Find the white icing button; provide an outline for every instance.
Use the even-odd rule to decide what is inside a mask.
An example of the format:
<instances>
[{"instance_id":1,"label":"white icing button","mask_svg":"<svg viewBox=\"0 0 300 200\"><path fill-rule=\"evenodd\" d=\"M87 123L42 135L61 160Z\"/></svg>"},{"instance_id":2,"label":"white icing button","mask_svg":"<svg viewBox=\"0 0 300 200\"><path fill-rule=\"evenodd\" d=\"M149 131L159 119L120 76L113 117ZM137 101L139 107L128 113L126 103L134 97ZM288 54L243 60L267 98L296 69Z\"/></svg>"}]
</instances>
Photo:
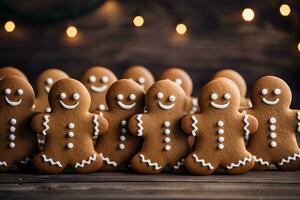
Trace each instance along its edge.
<instances>
[{"instance_id":1,"label":"white icing button","mask_svg":"<svg viewBox=\"0 0 300 200\"><path fill-rule=\"evenodd\" d=\"M14 134L10 134L9 136L9 140L12 141L14 141L16 138Z\"/></svg>"},{"instance_id":2,"label":"white icing button","mask_svg":"<svg viewBox=\"0 0 300 200\"><path fill-rule=\"evenodd\" d=\"M14 132L16 131L16 128L12 126L9 128L9 131L13 133Z\"/></svg>"},{"instance_id":3,"label":"white icing button","mask_svg":"<svg viewBox=\"0 0 300 200\"><path fill-rule=\"evenodd\" d=\"M17 92L17 93L19 96L23 95L24 91L22 89L18 89Z\"/></svg>"},{"instance_id":4,"label":"white icing button","mask_svg":"<svg viewBox=\"0 0 300 200\"><path fill-rule=\"evenodd\" d=\"M54 83L52 82L54 82L52 78L47 78L46 81L47 85L50 85Z\"/></svg>"},{"instance_id":5,"label":"white icing button","mask_svg":"<svg viewBox=\"0 0 300 200\"><path fill-rule=\"evenodd\" d=\"M102 83L107 83L109 80L110 79L106 76L103 76L101 79Z\"/></svg>"},{"instance_id":6,"label":"white icing button","mask_svg":"<svg viewBox=\"0 0 300 200\"><path fill-rule=\"evenodd\" d=\"M274 90L274 94L277 95L277 96L281 94L281 90L277 88Z\"/></svg>"},{"instance_id":7,"label":"white icing button","mask_svg":"<svg viewBox=\"0 0 300 200\"><path fill-rule=\"evenodd\" d=\"M75 124L73 123L69 123L68 126L69 129L74 129L75 128Z\"/></svg>"},{"instance_id":8,"label":"white icing button","mask_svg":"<svg viewBox=\"0 0 300 200\"><path fill-rule=\"evenodd\" d=\"M79 100L80 96L78 93L74 93L72 97L74 100Z\"/></svg>"},{"instance_id":9,"label":"white icing button","mask_svg":"<svg viewBox=\"0 0 300 200\"><path fill-rule=\"evenodd\" d=\"M134 94L130 94L129 97L130 100L132 101L136 99L136 95Z\"/></svg>"},{"instance_id":10,"label":"white icing button","mask_svg":"<svg viewBox=\"0 0 300 200\"><path fill-rule=\"evenodd\" d=\"M123 144L119 144L119 149L123 150L124 148L125 150L125 145Z\"/></svg>"},{"instance_id":11,"label":"white icing button","mask_svg":"<svg viewBox=\"0 0 300 200\"><path fill-rule=\"evenodd\" d=\"M218 96L216 93L212 93L210 98L212 99L210 100L215 100L219 97Z\"/></svg>"},{"instance_id":12,"label":"white icing button","mask_svg":"<svg viewBox=\"0 0 300 200\"><path fill-rule=\"evenodd\" d=\"M223 148L224 150L224 145L223 144L219 144L218 147L218 149L222 150Z\"/></svg>"},{"instance_id":13,"label":"white icing button","mask_svg":"<svg viewBox=\"0 0 300 200\"><path fill-rule=\"evenodd\" d=\"M102 111L106 109L105 105L104 104L100 104L99 106L99 110Z\"/></svg>"},{"instance_id":14,"label":"white icing button","mask_svg":"<svg viewBox=\"0 0 300 200\"><path fill-rule=\"evenodd\" d=\"M224 99L229 100L231 97L232 96L228 93L225 93L224 95Z\"/></svg>"},{"instance_id":15,"label":"white icing button","mask_svg":"<svg viewBox=\"0 0 300 200\"><path fill-rule=\"evenodd\" d=\"M277 120L275 119L277 118L271 117L269 121L271 124L275 124Z\"/></svg>"},{"instance_id":16,"label":"white icing button","mask_svg":"<svg viewBox=\"0 0 300 200\"><path fill-rule=\"evenodd\" d=\"M264 88L264 89L261 90L261 94L263 95L267 95L268 94L268 90Z\"/></svg>"},{"instance_id":17,"label":"white icing button","mask_svg":"<svg viewBox=\"0 0 300 200\"><path fill-rule=\"evenodd\" d=\"M172 140L168 137L167 137L163 140L167 143L168 143Z\"/></svg>"},{"instance_id":18,"label":"white icing button","mask_svg":"<svg viewBox=\"0 0 300 200\"><path fill-rule=\"evenodd\" d=\"M165 121L164 123L164 127L169 127L170 126L170 122L169 121Z\"/></svg>"},{"instance_id":19,"label":"white icing button","mask_svg":"<svg viewBox=\"0 0 300 200\"><path fill-rule=\"evenodd\" d=\"M178 78L176 80L175 78L175 83L179 85L182 85L182 80Z\"/></svg>"},{"instance_id":20,"label":"white icing button","mask_svg":"<svg viewBox=\"0 0 300 200\"><path fill-rule=\"evenodd\" d=\"M90 76L89 79L90 82L92 83L96 82L96 77L94 76Z\"/></svg>"},{"instance_id":21,"label":"white icing button","mask_svg":"<svg viewBox=\"0 0 300 200\"><path fill-rule=\"evenodd\" d=\"M124 96L122 94L118 94L117 97L118 100L123 100Z\"/></svg>"},{"instance_id":22,"label":"white icing button","mask_svg":"<svg viewBox=\"0 0 300 200\"><path fill-rule=\"evenodd\" d=\"M66 97L66 93L60 93L60 97L61 99L65 99Z\"/></svg>"},{"instance_id":23,"label":"white icing button","mask_svg":"<svg viewBox=\"0 0 300 200\"><path fill-rule=\"evenodd\" d=\"M140 84L144 84L145 82L145 78L144 77L140 77L139 76L138 81Z\"/></svg>"},{"instance_id":24,"label":"white icing button","mask_svg":"<svg viewBox=\"0 0 300 200\"><path fill-rule=\"evenodd\" d=\"M126 139L126 137L122 135L121 137L120 135L120 141L125 141Z\"/></svg>"},{"instance_id":25,"label":"white icing button","mask_svg":"<svg viewBox=\"0 0 300 200\"><path fill-rule=\"evenodd\" d=\"M169 99L168 99L170 102L174 102L176 99L177 98L173 95L169 96Z\"/></svg>"},{"instance_id":26,"label":"white icing button","mask_svg":"<svg viewBox=\"0 0 300 200\"><path fill-rule=\"evenodd\" d=\"M67 146L68 149L72 149L74 147L73 143L68 143Z\"/></svg>"},{"instance_id":27,"label":"white icing button","mask_svg":"<svg viewBox=\"0 0 300 200\"><path fill-rule=\"evenodd\" d=\"M275 131L276 130L276 126L274 125L270 125L270 127L269 127L271 131Z\"/></svg>"},{"instance_id":28,"label":"white icing button","mask_svg":"<svg viewBox=\"0 0 300 200\"><path fill-rule=\"evenodd\" d=\"M273 141L270 143L271 147L275 148L277 145L278 144L274 141Z\"/></svg>"},{"instance_id":29,"label":"white icing button","mask_svg":"<svg viewBox=\"0 0 300 200\"><path fill-rule=\"evenodd\" d=\"M217 122L217 126L219 127L223 127L224 126L224 122L220 120L220 121Z\"/></svg>"},{"instance_id":30,"label":"white icing button","mask_svg":"<svg viewBox=\"0 0 300 200\"><path fill-rule=\"evenodd\" d=\"M218 137L218 142L224 142L224 137Z\"/></svg>"},{"instance_id":31,"label":"white icing button","mask_svg":"<svg viewBox=\"0 0 300 200\"><path fill-rule=\"evenodd\" d=\"M8 88L6 89L5 90L5 94L9 95L11 92L12 91Z\"/></svg>"},{"instance_id":32,"label":"white icing button","mask_svg":"<svg viewBox=\"0 0 300 200\"><path fill-rule=\"evenodd\" d=\"M126 126L127 125L127 121L126 120L122 120L121 123L122 126Z\"/></svg>"},{"instance_id":33,"label":"white icing button","mask_svg":"<svg viewBox=\"0 0 300 200\"><path fill-rule=\"evenodd\" d=\"M163 94L162 92L158 92L157 94L157 98L160 99L162 99L164 95Z\"/></svg>"},{"instance_id":34,"label":"white icing button","mask_svg":"<svg viewBox=\"0 0 300 200\"><path fill-rule=\"evenodd\" d=\"M68 132L67 134L69 138L73 138L74 136L74 132L70 132L72 131Z\"/></svg>"},{"instance_id":35,"label":"white icing button","mask_svg":"<svg viewBox=\"0 0 300 200\"><path fill-rule=\"evenodd\" d=\"M15 125L17 122L18 121L14 118L13 117L10 121L11 126L12 125Z\"/></svg>"},{"instance_id":36,"label":"white icing button","mask_svg":"<svg viewBox=\"0 0 300 200\"><path fill-rule=\"evenodd\" d=\"M275 139L277 136L278 135L274 132L273 132L271 133L270 134L270 138Z\"/></svg>"},{"instance_id":37,"label":"white icing button","mask_svg":"<svg viewBox=\"0 0 300 200\"><path fill-rule=\"evenodd\" d=\"M166 145L165 148L166 151L170 151L171 150L171 146L170 145Z\"/></svg>"},{"instance_id":38,"label":"white icing button","mask_svg":"<svg viewBox=\"0 0 300 200\"><path fill-rule=\"evenodd\" d=\"M170 129L165 129L164 132L164 134L169 135L170 133Z\"/></svg>"},{"instance_id":39,"label":"white icing button","mask_svg":"<svg viewBox=\"0 0 300 200\"><path fill-rule=\"evenodd\" d=\"M50 113L51 112L51 108L49 107L47 107L46 110L47 113Z\"/></svg>"},{"instance_id":40,"label":"white icing button","mask_svg":"<svg viewBox=\"0 0 300 200\"><path fill-rule=\"evenodd\" d=\"M221 135L222 134L224 134L224 130L222 129L218 129L217 133Z\"/></svg>"},{"instance_id":41,"label":"white icing button","mask_svg":"<svg viewBox=\"0 0 300 200\"><path fill-rule=\"evenodd\" d=\"M14 142L10 142L9 145L9 146L11 149L15 148L15 143Z\"/></svg>"},{"instance_id":42,"label":"white icing button","mask_svg":"<svg viewBox=\"0 0 300 200\"><path fill-rule=\"evenodd\" d=\"M126 128L122 128L121 131L123 134L127 133L127 129Z\"/></svg>"}]
</instances>

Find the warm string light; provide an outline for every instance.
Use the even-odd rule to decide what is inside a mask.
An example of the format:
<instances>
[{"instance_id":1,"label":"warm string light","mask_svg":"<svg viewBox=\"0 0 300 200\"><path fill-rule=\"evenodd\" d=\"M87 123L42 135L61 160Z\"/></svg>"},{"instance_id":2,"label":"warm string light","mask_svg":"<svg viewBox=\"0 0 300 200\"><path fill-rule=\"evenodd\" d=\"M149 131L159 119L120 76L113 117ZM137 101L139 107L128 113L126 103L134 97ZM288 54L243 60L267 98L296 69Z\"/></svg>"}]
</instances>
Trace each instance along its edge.
<instances>
[{"instance_id":1,"label":"warm string light","mask_svg":"<svg viewBox=\"0 0 300 200\"><path fill-rule=\"evenodd\" d=\"M143 26L144 22L144 18L141 16L135 16L133 20L133 24L137 27L139 27Z\"/></svg>"},{"instance_id":2,"label":"warm string light","mask_svg":"<svg viewBox=\"0 0 300 200\"><path fill-rule=\"evenodd\" d=\"M299 53L300 51L300 41L297 46Z\"/></svg>"},{"instance_id":3,"label":"warm string light","mask_svg":"<svg viewBox=\"0 0 300 200\"><path fill-rule=\"evenodd\" d=\"M255 14L253 10L254 9L249 8L245 8L242 13L242 17L245 21L249 22L253 20L255 16Z\"/></svg>"},{"instance_id":4,"label":"warm string light","mask_svg":"<svg viewBox=\"0 0 300 200\"><path fill-rule=\"evenodd\" d=\"M14 22L12 21L7 21L4 26L5 31L9 32L13 32L15 28L16 27Z\"/></svg>"},{"instance_id":5,"label":"warm string light","mask_svg":"<svg viewBox=\"0 0 300 200\"><path fill-rule=\"evenodd\" d=\"M71 38L76 37L76 36L78 32L76 27L74 26L69 26L66 30L66 32L67 36Z\"/></svg>"},{"instance_id":6,"label":"warm string light","mask_svg":"<svg viewBox=\"0 0 300 200\"><path fill-rule=\"evenodd\" d=\"M281 15L284 16L288 16L290 14L291 10L289 6L290 5L284 4L282 4L279 9Z\"/></svg>"},{"instance_id":7,"label":"warm string light","mask_svg":"<svg viewBox=\"0 0 300 200\"><path fill-rule=\"evenodd\" d=\"M176 28L176 32L181 35L185 34L187 30L187 28L185 24L181 23L179 24L177 24Z\"/></svg>"}]
</instances>

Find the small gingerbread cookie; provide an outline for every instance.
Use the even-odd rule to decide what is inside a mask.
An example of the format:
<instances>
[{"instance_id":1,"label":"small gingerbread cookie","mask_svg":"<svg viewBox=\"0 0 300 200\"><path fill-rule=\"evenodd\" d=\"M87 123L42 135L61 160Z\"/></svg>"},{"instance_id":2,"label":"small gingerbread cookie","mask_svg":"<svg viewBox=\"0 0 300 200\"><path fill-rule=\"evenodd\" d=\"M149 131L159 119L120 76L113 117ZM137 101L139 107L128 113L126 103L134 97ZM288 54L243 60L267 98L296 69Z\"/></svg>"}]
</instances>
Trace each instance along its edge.
<instances>
[{"instance_id":1,"label":"small gingerbread cookie","mask_svg":"<svg viewBox=\"0 0 300 200\"><path fill-rule=\"evenodd\" d=\"M240 94L239 90L235 83L226 78L219 78L211 81L202 88L199 97L199 103L201 110L200 114L189 115L185 116L182 121L182 127L185 132L190 135L194 135L196 139L195 145L192 153L185 159L185 167L192 173L205 175L212 174L220 166L227 172L231 174L240 174L248 171L255 165L251 155L246 149L243 138L245 134L250 134L256 131L258 124L256 118L248 114L239 112Z\"/></svg>"},{"instance_id":2,"label":"small gingerbread cookie","mask_svg":"<svg viewBox=\"0 0 300 200\"><path fill-rule=\"evenodd\" d=\"M80 80L85 86L88 90L90 94L91 98L91 103L90 112L101 111L106 110L107 108L105 98L107 90L111 85L111 84L117 80L117 78L112 71L104 67L98 66L94 66L96 67L89 68L82 76Z\"/></svg>"},{"instance_id":3,"label":"small gingerbread cookie","mask_svg":"<svg viewBox=\"0 0 300 200\"><path fill-rule=\"evenodd\" d=\"M180 86L182 87L186 94L187 98L186 112L191 113L195 113L199 111L199 107L198 105L197 98L193 97L191 97L193 88L193 83L191 77L183 70L179 68L169 68L162 73L159 79L160 80L168 79L175 82L176 83Z\"/></svg>"},{"instance_id":4,"label":"small gingerbread cookie","mask_svg":"<svg viewBox=\"0 0 300 200\"><path fill-rule=\"evenodd\" d=\"M31 109L34 102L34 92L30 84L23 77L17 76L7 76L0 81L0 117L0 172L4 172L13 164L20 166L26 164L31 161L31 157L34 152L34 148L36 147L36 138L30 126L30 121L33 114Z\"/></svg>"},{"instance_id":5,"label":"small gingerbread cookie","mask_svg":"<svg viewBox=\"0 0 300 200\"><path fill-rule=\"evenodd\" d=\"M0 68L0 80L4 78L5 77L10 76L12 75L21 77L25 79L26 81L27 79L27 78L25 74L18 69L14 67L10 66L7 66Z\"/></svg>"},{"instance_id":6,"label":"small gingerbread cookie","mask_svg":"<svg viewBox=\"0 0 300 200\"><path fill-rule=\"evenodd\" d=\"M127 79L131 79L135 81L146 91L147 91L152 84L154 84L155 81L153 76L151 72L146 68L143 66L135 65L137 66L132 66L127 69L124 73L122 77L122 78Z\"/></svg>"},{"instance_id":7,"label":"small gingerbread cookie","mask_svg":"<svg viewBox=\"0 0 300 200\"><path fill-rule=\"evenodd\" d=\"M107 121L102 116L88 112L91 100L88 91L80 82L74 79L67 78L57 81L51 88L49 95L49 102L51 109L51 113L39 114L32 119L31 125L35 132L46 136L46 141L44 149L34 158L33 162L37 169L43 172L53 174L61 172L67 165L79 173L86 173L98 170L102 164L102 160L98 153L95 150L93 144L92 136L105 133L108 127Z\"/></svg>"},{"instance_id":8,"label":"small gingerbread cookie","mask_svg":"<svg viewBox=\"0 0 300 200\"><path fill-rule=\"evenodd\" d=\"M112 171L117 169L121 164L127 166L130 162L131 157L140 149L141 142L141 138L140 138L129 133L127 129L127 122L132 115L143 112L144 106L144 99L145 93L143 89L135 82L131 80L124 79L114 82L108 90L106 96L106 100L108 107L108 111L102 111L103 115L107 120L109 124L109 128L107 134L99 136L98 142L95 147L96 151L99 153L103 160L103 165L100 170L108 171Z\"/></svg>"},{"instance_id":9,"label":"small gingerbread cookie","mask_svg":"<svg viewBox=\"0 0 300 200\"><path fill-rule=\"evenodd\" d=\"M273 163L279 170L300 170L300 150L297 143L296 134L300 132L300 110L293 110L289 108L292 100L292 94L290 88L282 79L272 76L264 76L255 83L252 93L251 100L253 104L253 108L246 110L246 112L256 117L260 123L256 134L250 136L247 148L249 152L253 154L256 162L254 169L257 170L263 170L267 168Z\"/></svg>"},{"instance_id":10,"label":"small gingerbread cookie","mask_svg":"<svg viewBox=\"0 0 300 200\"><path fill-rule=\"evenodd\" d=\"M246 82L244 78L236 71L231 69L223 69L216 73L213 77L213 79L219 78L224 77L222 78L227 78L233 81L238 87L240 91L241 99L240 107L245 108L252 107L252 103L251 103L250 99L246 98L247 88Z\"/></svg>"},{"instance_id":11,"label":"small gingerbread cookie","mask_svg":"<svg viewBox=\"0 0 300 200\"><path fill-rule=\"evenodd\" d=\"M156 174L162 171L167 165L174 171L180 171L183 165L184 160L188 153L189 149L188 140L188 136L181 130L180 123L181 118L185 115L186 97L185 93L182 88L175 83L169 80L161 80L152 85L147 92L145 99L146 107L148 112L146 113L137 114L130 118L128 125L129 131L133 134L144 138L141 149L131 160L131 165L134 170L140 173L149 174Z\"/></svg>"}]
</instances>

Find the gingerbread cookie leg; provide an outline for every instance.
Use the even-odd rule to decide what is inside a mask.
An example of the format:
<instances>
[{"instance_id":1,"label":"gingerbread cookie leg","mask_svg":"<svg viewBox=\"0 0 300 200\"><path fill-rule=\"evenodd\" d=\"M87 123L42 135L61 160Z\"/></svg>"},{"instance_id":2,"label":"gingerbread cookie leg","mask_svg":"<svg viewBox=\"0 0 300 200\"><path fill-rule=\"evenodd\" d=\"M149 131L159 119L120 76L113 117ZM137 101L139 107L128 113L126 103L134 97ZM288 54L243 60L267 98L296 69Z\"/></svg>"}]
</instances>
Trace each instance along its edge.
<instances>
[{"instance_id":1,"label":"gingerbread cookie leg","mask_svg":"<svg viewBox=\"0 0 300 200\"><path fill-rule=\"evenodd\" d=\"M56 156L46 152L42 152L36 156L33 161L34 164L37 169L43 172L46 172L52 174L56 174L61 172L66 166L66 161L61 159L59 160L54 157Z\"/></svg>"},{"instance_id":2,"label":"gingerbread cookie leg","mask_svg":"<svg viewBox=\"0 0 300 200\"><path fill-rule=\"evenodd\" d=\"M134 170L139 173L146 174L156 174L162 171L165 166L166 166L166 162L164 161L162 157L157 156L157 155L154 152L152 156L144 152L140 152L134 156L131 161L131 165ZM156 155L156 156L153 156L154 155Z\"/></svg>"},{"instance_id":3,"label":"gingerbread cookie leg","mask_svg":"<svg viewBox=\"0 0 300 200\"><path fill-rule=\"evenodd\" d=\"M101 168L99 169L102 171L112 171L117 170L120 164L119 164L118 160L117 160L113 157L110 156L110 157L103 153L101 153L99 154L103 161L103 164Z\"/></svg>"},{"instance_id":4,"label":"gingerbread cookie leg","mask_svg":"<svg viewBox=\"0 0 300 200\"><path fill-rule=\"evenodd\" d=\"M282 159L277 163L275 163L276 167L281 170L284 171L290 171L299 170L300 168L300 151L299 151L295 153L290 152L289 155L290 156L287 156Z\"/></svg>"},{"instance_id":5,"label":"gingerbread cookie leg","mask_svg":"<svg viewBox=\"0 0 300 200\"><path fill-rule=\"evenodd\" d=\"M0 172L3 172L7 171L12 164L13 161L10 159L9 158L3 159L1 155L0 157Z\"/></svg>"},{"instance_id":6,"label":"gingerbread cookie leg","mask_svg":"<svg viewBox=\"0 0 300 200\"><path fill-rule=\"evenodd\" d=\"M213 160L209 158L204 154L200 154L196 152L192 152L185 160L185 168L191 172L195 174L206 175L213 174L211 173L215 172L218 167L219 163L218 164L217 160ZM200 152L204 152L206 151L202 151Z\"/></svg>"},{"instance_id":7,"label":"gingerbread cookie leg","mask_svg":"<svg viewBox=\"0 0 300 200\"><path fill-rule=\"evenodd\" d=\"M70 164L76 172L81 173L88 173L93 172L100 168L102 164L102 160L99 154L95 152L96 153L92 153L89 155L87 155L83 157L76 162L71 162Z\"/></svg>"},{"instance_id":8,"label":"gingerbread cookie leg","mask_svg":"<svg viewBox=\"0 0 300 200\"><path fill-rule=\"evenodd\" d=\"M185 170L184 165L185 157L181 157L183 158L176 160L178 161L171 162L171 164L169 164L170 169L175 173L181 173L185 171L184 168Z\"/></svg>"},{"instance_id":9,"label":"gingerbread cookie leg","mask_svg":"<svg viewBox=\"0 0 300 200\"><path fill-rule=\"evenodd\" d=\"M253 155L252 158L254 160L255 164L252 170L258 171L262 171L268 169L272 162L271 159L267 158L263 156L257 155Z\"/></svg>"},{"instance_id":10,"label":"gingerbread cookie leg","mask_svg":"<svg viewBox=\"0 0 300 200\"><path fill-rule=\"evenodd\" d=\"M228 161L221 164L222 167L227 173L232 174L242 174L247 172L252 169L255 163L254 159L252 159L252 155L250 153L246 152L240 152L237 150L235 151L234 151L230 154L232 158L230 162L228 162Z\"/></svg>"}]
</instances>

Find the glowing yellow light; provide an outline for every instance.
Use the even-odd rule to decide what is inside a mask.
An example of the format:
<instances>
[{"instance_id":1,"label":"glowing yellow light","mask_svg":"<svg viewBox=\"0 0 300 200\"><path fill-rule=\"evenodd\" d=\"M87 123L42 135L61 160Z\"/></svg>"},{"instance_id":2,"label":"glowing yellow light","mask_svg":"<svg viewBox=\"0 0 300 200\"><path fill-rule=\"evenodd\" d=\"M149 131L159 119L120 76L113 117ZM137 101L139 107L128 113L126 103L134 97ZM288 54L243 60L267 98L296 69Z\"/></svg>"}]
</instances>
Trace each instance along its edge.
<instances>
[{"instance_id":1,"label":"glowing yellow light","mask_svg":"<svg viewBox=\"0 0 300 200\"><path fill-rule=\"evenodd\" d=\"M78 32L76 27L74 26L69 26L66 31L67 36L72 38L76 36Z\"/></svg>"},{"instance_id":2,"label":"glowing yellow light","mask_svg":"<svg viewBox=\"0 0 300 200\"><path fill-rule=\"evenodd\" d=\"M297 46L298 48L299 53L300 51L300 41Z\"/></svg>"},{"instance_id":3,"label":"glowing yellow light","mask_svg":"<svg viewBox=\"0 0 300 200\"><path fill-rule=\"evenodd\" d=\"M177 24L176 28L176 32L181 35L185 34L187 30L187 28L185 24L179 23L181 24Z\"/></svg>"},{"instance_id":4,"label":"glowing yellow light","mask_svg":"<svg viewBox=\"0 0 300 200\"><path fill-rule=\"evenodd\" d=\"M242 16L245 21L252 21L254 19L255 15L254 11L250 8L245 8L242 13Z\"/></svg>"},{"instance_id":5,"label":"glowing yellow light","mask_svg":"<svg viewBox=\"0 0 300 200\"><path fill-rule=\"evenodd\" d=\"M143 26L144 22L144 18L141 16L135 16L133 20L133 24L138 27L139 27Z\"/></svg>"},{"instance_id":6,"label":"glowing yellow light","mask_svg":"<svg viewBox=\"0 0 300 200\"><path fill-rule=\"evenodd\" d=\"M281 5L279 10L281 15L284 16L288 16L290 14L291 10L289 6L290 5L284 4Z\"/></svg>"},{"instance_id":7,"label":"glowing yellow light","mask_svg":"<svg viewBox=\"0 0 300 200\"><path fill-rule=\"evenodd\" d=\"M12 21L7 21L4 26L5 30L8 32L13 32L15 28L15 23Z\"/></svg>"}]
</instances>

